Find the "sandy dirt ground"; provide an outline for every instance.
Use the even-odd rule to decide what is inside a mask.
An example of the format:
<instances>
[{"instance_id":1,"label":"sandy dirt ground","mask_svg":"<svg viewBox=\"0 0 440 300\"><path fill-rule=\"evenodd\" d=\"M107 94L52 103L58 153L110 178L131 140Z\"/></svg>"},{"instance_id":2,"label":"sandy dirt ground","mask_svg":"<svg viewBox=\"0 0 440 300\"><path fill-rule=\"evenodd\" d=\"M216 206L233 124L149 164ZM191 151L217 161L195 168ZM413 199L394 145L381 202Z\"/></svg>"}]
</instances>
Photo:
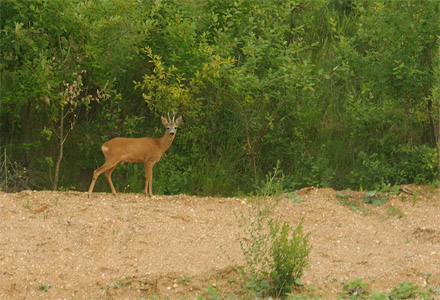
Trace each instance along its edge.
<instances>
[{"instance_id":1,"label":"sandy dirt ground","mask_svg":"<svg viewBox=\"0 0 440 300\"><path fill-rule=\"evenodd\" d=\"M85 193L73 192L25 191L18 193L0 193L0 299L150 299L154 297L174 299L194 299L200 296L208 296L208 286L213 287L221 295L237 294L241 287L233 267L244 262L240 246L239 216L246 213L252 201L246 198L205 198L182 195L172 196L158 196L151 200L136 194L121 194L115 197L110 194L98 193L90 200ZM384 205L376 206L361 203L366 193L325 189L307 188L284 196L277 207L276 214L296 227L301 218L305 218L304 231L310 233L310 242L313 247L309 257L310 266L306 269L302 280L306 286L312 286L321 299L337 299L345 283L361 277L374 291L389 292L401 282L408 281L424 288L428 284L434 288L440 287L440 190L427 187L407 186L405 191L390 198ZM340 200L346 199L345 206Z\"/></svg>"}]
</instances>

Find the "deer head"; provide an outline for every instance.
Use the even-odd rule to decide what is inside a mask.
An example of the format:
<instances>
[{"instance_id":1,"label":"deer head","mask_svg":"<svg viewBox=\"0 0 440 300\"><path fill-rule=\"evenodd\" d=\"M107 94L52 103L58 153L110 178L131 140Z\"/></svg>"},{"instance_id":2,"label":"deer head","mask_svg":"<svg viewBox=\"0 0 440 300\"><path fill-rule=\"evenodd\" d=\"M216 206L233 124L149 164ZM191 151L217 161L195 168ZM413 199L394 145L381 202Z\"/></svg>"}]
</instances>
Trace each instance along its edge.
<instances>
[{"instance_id":1,"label":"deer head","mask_svg":"<svg viewBox=\"0 0 440 300\"><path fill-rule=\"evenodd\" d=\"M182 116L179 116L175 121L175 114L173 111L173 117L171 120L169 112L168 114L168 119L162 116L161 119L162 123L166 128L171 138L175 138L174 137L177 131L177 129L180 124L182 120Z\"/></svg>"}]
</instances>

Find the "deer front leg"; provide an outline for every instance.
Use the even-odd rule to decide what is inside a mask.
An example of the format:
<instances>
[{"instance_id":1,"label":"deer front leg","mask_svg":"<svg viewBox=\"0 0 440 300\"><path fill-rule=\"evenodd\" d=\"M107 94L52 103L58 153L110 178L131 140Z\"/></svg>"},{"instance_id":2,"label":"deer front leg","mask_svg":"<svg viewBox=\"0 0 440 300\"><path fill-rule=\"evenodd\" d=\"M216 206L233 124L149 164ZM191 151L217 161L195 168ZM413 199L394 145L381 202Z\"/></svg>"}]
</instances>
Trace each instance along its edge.
<instances>
[{"instance_id":1,"label":"deer front leg","mask_svg":"<svg viewBox=\"0 0 440 300\"><path fill-rule=\"evenodd\" d=\"M145 173L146 177L145 188L145 196L148 197L152 198L153 194L152 193L152 171L154 163L155 162L151 162L147 161L146 163L145 161Z\"/></svg>"}]
</instances>

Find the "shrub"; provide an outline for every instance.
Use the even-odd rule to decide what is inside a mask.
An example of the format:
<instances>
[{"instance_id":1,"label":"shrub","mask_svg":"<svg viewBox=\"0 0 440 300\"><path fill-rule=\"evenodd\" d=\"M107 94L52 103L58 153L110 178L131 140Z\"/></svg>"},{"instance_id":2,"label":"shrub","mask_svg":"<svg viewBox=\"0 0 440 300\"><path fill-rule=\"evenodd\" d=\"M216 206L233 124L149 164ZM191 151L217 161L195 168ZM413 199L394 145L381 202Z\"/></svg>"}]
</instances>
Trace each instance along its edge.
<instances>
[{"instance_id":1,"label":"shrub","mask_svg":"<svg viewBox=\"0 0 440 300\"><path fill-rule=\"evenodd\" d=\"M11 162L5 148L3 155L0 155L0 190L8 192L17 192L25 189L29 189L29 186L32 185L31 178L30 174L27 169L17 162Z\"/></svg>"},{"instance_id":2,"label":"shrub","mask_svg":"<svg viewBox=\"0 0 440 300\"><path fill-rule=\"evenodd\" d=\"M270 249L271 265L270 278L272 285L271 294L278 297L282 296L292 291L292 286L299 283L299 279L302 277L304 268L308 266L308 258L311 248L309 245L309 234L303 234L303 223L304 219L302 219L297 227L294 230L289 223L285 222L281 227L279 222L272 222L270 225L270 230L271 244Z\"/></svg>"},{"instance_id":3,"label":"shrub","mask_svg":"<svg viewBox=\"0 0 440 300\"><path fill-rule=\"evenodd\" d=\"M283 177L276 166L273 173L266 176L266 182L262 184L261 192L265 197L257 197L249 208L248 214L240 219L240 223L243 233L240 244L245 260L245 266L241 267L243 277L246 287L246 292L253 298L261 297L267 294L281 298L291 291L294 284L299 284L299 280L303 274L303 270L308 264L308 258L311 248L309 244L309 234L303 234L303 219L295 229L287 222L282 222L274 215L274 211L279 201L278 197L272 198L266 196L270 194L281 195L280 184Z\"/></svg>"},{"instance_id":4,"label":"shrub","mask_svg":"<svg viewBox=\"0 0 440 300\"><path fill-rule=\"evenodd\" d=\"M369 289L369 284L367 283L362 282L362 279L356 279L356 280L346 283L343 288L344 292L341 296L344 299L356 300L359 299L367 299L370 292Z\"/></svg>"}]
</instances>

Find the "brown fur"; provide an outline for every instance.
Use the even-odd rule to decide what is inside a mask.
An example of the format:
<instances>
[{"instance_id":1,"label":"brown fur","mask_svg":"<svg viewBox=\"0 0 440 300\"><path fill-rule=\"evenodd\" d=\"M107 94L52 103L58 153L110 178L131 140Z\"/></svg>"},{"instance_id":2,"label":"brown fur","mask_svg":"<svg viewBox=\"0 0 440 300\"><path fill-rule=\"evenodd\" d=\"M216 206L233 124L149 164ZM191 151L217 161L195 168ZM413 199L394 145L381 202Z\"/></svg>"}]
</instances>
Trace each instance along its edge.
<instances>
[{"instance_id":1,"label":"brown fur","mask_svg":"<svg viewBox=\"0 0 440 300\"><path fill-rule=\"evenodd\" d=\"M105 162L102 166L95 170L88 194L90 199L96 180L104 172L113 194L116 195L116 191L111 180L111 174L119 163L130 162L142 162L145 166L146 181L145 186L145 195L152 197L152 169L155 163L157 163L165 152L169 149L173 141L182 118L181 115L176 121L172 120L167 120L162 116L162 123L167 128L164 135L160 138L153 138L149 137L139 138L133 138L119 137L111 139L102 145L101 149L105 157Z\"/></svg>"}]
</instances>

